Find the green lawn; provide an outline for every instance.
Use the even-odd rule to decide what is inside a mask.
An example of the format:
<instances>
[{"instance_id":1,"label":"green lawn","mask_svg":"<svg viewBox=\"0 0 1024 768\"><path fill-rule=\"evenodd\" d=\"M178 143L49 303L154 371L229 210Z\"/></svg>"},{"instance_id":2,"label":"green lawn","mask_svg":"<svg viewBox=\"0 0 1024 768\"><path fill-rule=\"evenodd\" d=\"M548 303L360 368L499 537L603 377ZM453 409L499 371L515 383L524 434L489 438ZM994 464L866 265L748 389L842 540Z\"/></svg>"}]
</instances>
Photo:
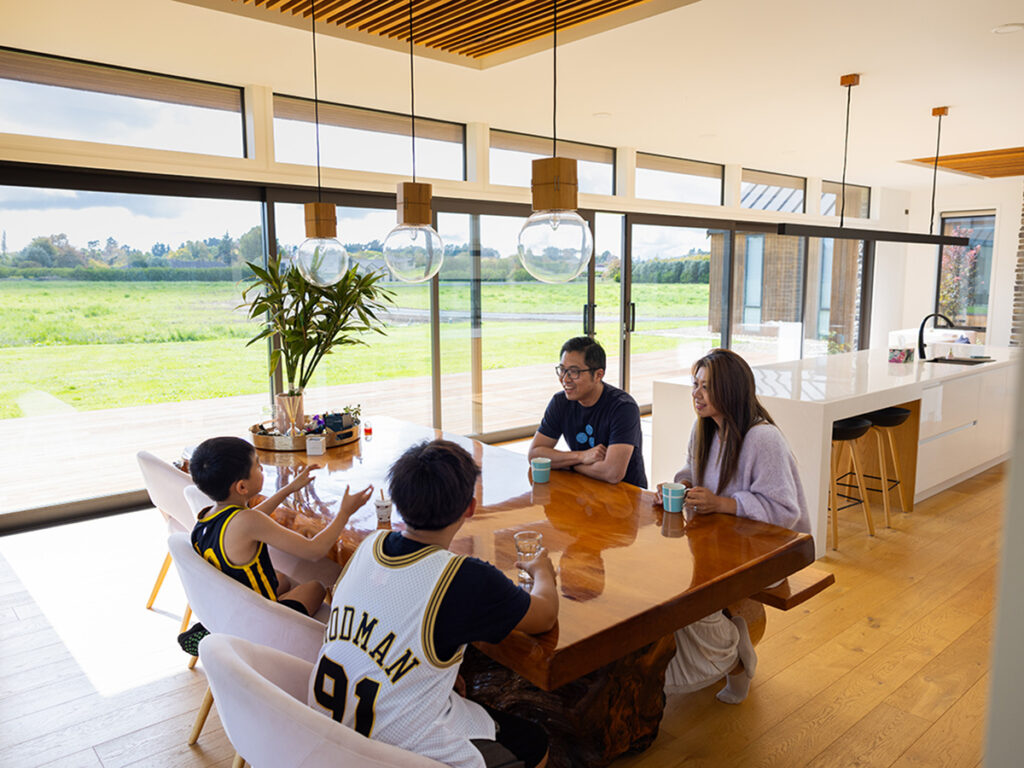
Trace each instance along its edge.
<instances>
[{"instance_id":1,"label":"green lawn","mask_svg":"<svg viewBox=\"0 0 1024 768\"><path fill-rule=\"evenodd\" d=\"M0 281L0 419L22 416L16 398L30 390L40 390L80 410L266 392L266 342L246 347L255 326L237 309L240 288L232 283L165 283L119 284L64 281ZM349 383L430 375L429 326L421 323L389 327L387 336L368 335L366 345L347 346L324 360L314 385ZM482 335L483 365L486 370L556 361L557 351L566 337L580 333L580 322L538 321L485 321ZM522 313L563 313L576 316L582 304L582 286L524 284L483 286L483 311ZM706 313L707 286L640 285L635 292L639 313L652 318ZM451 373L469 370L472 332L467 322L452 322L441 326L442 373ZM402 286L395 290L398 306L426 309L427 292L425 286ZM442 307L456 309L468 308L468 286L442 286ZM674 348L673 338L640 334L633 336L634 352ZM617 322L598 322L597 336L612 355L618 346ZM617 308L618 284L601 284L598 299ZM681 322L643 322L643 331L680 327ZM684 325L705 326L703 321L690 321Z\"/></svg>"}]
</instances>

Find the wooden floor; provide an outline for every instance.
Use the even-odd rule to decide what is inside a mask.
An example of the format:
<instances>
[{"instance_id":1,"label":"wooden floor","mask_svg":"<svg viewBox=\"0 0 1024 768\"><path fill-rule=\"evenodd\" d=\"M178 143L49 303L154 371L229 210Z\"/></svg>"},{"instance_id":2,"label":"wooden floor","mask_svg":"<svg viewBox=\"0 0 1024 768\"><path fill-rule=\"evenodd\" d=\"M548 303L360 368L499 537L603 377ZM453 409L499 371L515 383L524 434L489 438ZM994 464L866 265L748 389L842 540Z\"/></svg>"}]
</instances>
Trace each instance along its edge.
<instances>
[{"instance_id":1,"label":"wooden floor","mask_svg":"<svg viewBox=\"0 0 1024 768\"><path fill-rule=\"evenodd\" d=\"M868 539L858 509L847 510L840 527L840 551L821 559L816 566L835 572L837 584L790 613L769 610L767 634L757 649L760 659L750 698L737 707L717 703L714 688L669 700L659 739L645 753L616 760L616 768L668 768L672 766L894 766L980 766L990 670L989 654L1005 480L1000 466L919 504L912 515L897 515L891 530L885 530L876 510L877 538ZM143 608L164 551L165 530L153 510L0 538L0 766L19 768L38 766L228 766L233 752L214 713L195 749L184 744L205 687L202 668L189 672L174 640L184 601L172 570L153 612Z\"/></svg>"}]
</instances>

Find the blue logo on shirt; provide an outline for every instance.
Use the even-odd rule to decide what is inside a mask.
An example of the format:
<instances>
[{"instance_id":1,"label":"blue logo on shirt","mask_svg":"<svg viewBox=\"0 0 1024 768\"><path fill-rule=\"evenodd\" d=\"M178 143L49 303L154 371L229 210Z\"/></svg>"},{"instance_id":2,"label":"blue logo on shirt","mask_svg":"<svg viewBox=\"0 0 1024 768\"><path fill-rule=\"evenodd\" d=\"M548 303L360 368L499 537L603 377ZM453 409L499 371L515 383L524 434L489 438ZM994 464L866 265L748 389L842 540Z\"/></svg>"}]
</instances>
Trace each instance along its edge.
<instances>
[{"instance_id":1,"label":"blue logo on shirt","mask_svg":"<svg viewBox=\"0 0 1024 768\"><path fill-rule=\"evenodd\" d=\"M589 447L595 447L595 441L593 436L594 428L590 425L585 425L585 432L581 432L576 435L576 440L578 444L589 445Z\"/></svg>"}]
</instances>

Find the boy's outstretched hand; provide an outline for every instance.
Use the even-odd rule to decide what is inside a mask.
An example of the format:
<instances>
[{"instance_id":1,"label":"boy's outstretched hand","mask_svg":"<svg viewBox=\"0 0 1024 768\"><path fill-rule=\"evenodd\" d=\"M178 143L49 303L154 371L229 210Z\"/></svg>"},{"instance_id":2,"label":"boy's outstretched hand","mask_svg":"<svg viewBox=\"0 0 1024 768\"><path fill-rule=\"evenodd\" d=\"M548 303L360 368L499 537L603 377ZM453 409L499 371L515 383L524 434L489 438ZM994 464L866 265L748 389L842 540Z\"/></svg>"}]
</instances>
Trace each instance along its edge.
<instances>
[{"instance_id":1,"label":"boy's outstretched hand","mask_svg":"<svg viewBox=\"0 0 1024 768\"><path fill-rule=\"evenodd\" d=\"M339 512L339 516L347 519L359 509L367 503L372 495L374 488L372 484L362 490L355 493L350 493L349 486L346 486L344 495Z\"/></svg>"},{"instance_id":2,"label":"boy's outstretched hand","mask_svg":"<svg viewBox=\"0 0 1024 768\"><path fill-rule=\"evenodd\" d=\"M312 464L303 467L298 473L294 479L289 482L287 487L293 492L305 487L313 481L312 472L321 468L321 465Z\"/></svg>"},{"instance_id":3,"label":"boy's outstretched hand","mask_svg":"<svg viewBox=\"0 0 1024 768\"><path fill-rule=\"evenodd\" d=\"M515 566L529 573L536 581L541 572L548 575L553 584L555 580L555 570L547 551L546 548L541 548L536 556L530 560L526 561L516 561Z\"/></svg>"}]
</instances>

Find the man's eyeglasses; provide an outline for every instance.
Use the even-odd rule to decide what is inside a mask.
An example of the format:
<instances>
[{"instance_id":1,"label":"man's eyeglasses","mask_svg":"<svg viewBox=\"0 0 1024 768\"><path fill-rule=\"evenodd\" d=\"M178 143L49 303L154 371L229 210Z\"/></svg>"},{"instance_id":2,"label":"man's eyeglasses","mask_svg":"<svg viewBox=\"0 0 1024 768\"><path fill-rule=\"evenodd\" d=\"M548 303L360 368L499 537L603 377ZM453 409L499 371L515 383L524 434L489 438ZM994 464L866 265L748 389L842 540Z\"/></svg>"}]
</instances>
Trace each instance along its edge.
<instances>
[{"instance_id":1,"label":"man's eyeglasses","mask_svg":"<svg viewBox=\"0 0 1024 768\"><path fill-rule=\"evenodd\" d=\"M567 368L562 365L559 365L555 367L556 376L560 379L566 378L571 381L578 380L582 373L586 371L593 371L598 369L592 368L583 368L571 367Z\"/></svg>"}]
</instances>

